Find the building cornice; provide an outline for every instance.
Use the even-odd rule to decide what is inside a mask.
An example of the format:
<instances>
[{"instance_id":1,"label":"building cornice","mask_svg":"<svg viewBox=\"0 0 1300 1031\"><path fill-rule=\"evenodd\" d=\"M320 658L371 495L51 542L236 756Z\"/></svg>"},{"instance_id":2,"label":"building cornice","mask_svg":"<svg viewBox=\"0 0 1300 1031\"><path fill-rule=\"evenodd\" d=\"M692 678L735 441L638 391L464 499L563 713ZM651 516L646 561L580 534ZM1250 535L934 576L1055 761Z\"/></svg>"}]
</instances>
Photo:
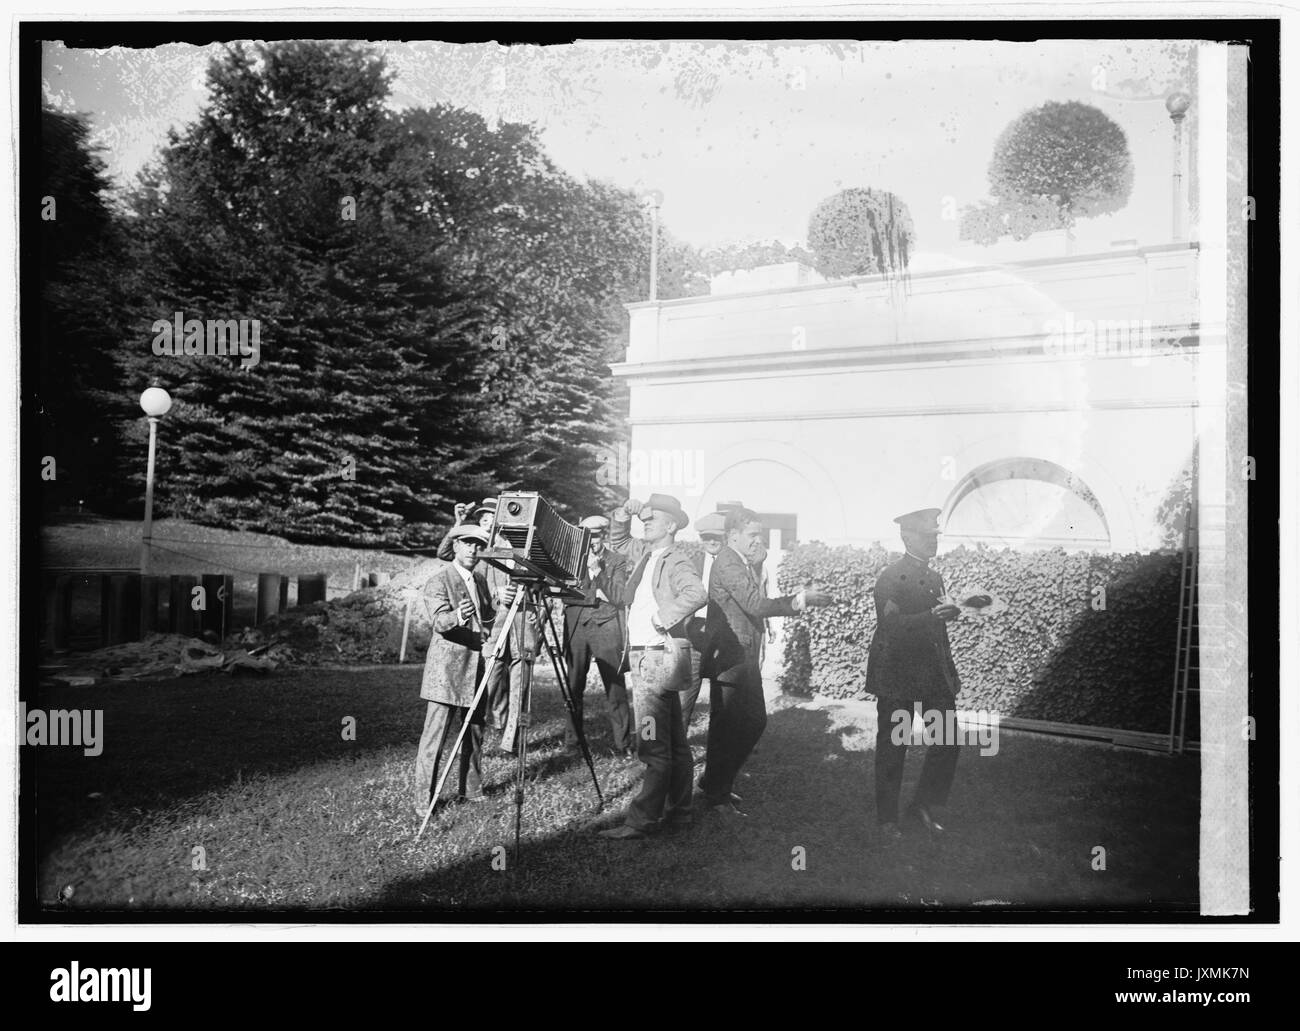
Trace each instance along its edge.
<instances>
[{"instance_id":1,"label":"building cornice","mask_svg":"<svg viewBox=\"0 0 1300 1031\"><path fill-rule=\"evenodd\" d=\"M964 266L910 273L900 279L905 283L923 282L931 279L1056 266L1064 267L1145 257L1151 255L1200 249L1199 242L1192 241L1161 244L1079 255L1048 257L1009 262ZM833 291L872 285L890 286L896 279L880 274L832 280L828 282L766 288L760 290L627 303L623 306L628 312L652 308L670 308L767 296Z\"/></svg>"},{"instance_id":2,"label":"building cornice","mask_svg":"<svg viewBox=\"0 0 1300 1031\"><path fill-rule=\"evenodd\" d=\"M749 372L806 371L908 364L924 365L960 361L1019 358L1058 362L1113 360L1131 361L1137 356L1132 353L1061 355L1047 353L1043 335L1024 335L998 338L976 338L881 345L684 358L647 362L622 362L609 365L614 376L622 378L667 378L698 377ZM1195 355L1204 347L1216 345L1216 336L1202 337L1202 326L1184 324L1151 328L1156 339L1146 358Z\"/></svg>"},{"instance_id":3,"label":"building cornice","mask_svg":"<svg viewBox=\"0 0 1300 1031\"><path fill-rule=\"evenodd\" d=\"M741 411L729 413L717 413L696 411L658 416L631 417L627 421L628 426L671 425L685 427L704 424L765 422L770 423L811 420L836 420L870 418L902 418L919 416L1018 415L1045 413L1132 410L1218 408L1222 405L1205 406L1196 398L1151 397L1086 400L1073 403L1053 402L1013 404L1002 403L950 404L920 406L868 407L792 410L774 414L770 411Z\"/></svg>"}]
</instances>

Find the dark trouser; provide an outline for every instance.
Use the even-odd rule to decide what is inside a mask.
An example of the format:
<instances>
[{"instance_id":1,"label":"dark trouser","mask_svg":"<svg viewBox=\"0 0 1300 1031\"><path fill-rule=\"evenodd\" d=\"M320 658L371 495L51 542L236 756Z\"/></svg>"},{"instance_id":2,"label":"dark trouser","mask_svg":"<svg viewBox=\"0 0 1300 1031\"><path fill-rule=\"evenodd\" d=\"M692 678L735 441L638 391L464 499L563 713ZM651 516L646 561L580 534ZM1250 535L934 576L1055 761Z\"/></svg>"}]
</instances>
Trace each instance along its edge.
<instances>
[{"instance_id":1,"label":"dark trouser","mask_svg":"<svg viewBox=\"0 0 1300 1031\"><path fill-rule=\"evenodd\" d=\"M767 721L766 706L759 667L752 663L729 669L710 680L710 712L705 770L700 785L711 804L726 802L733 789L734 782L745 762L762 735Z\"/></svg>"},{"instance_id":2,"label":"dark trouser","mask_svg":"<svg viewBox=\"0 0 1300 1031\"><path fill-rule=\"evenodd\" d=\"M422 809L427 807L437 783L439 766L444 745L448 738L454 739L470 709L432 701L428 703L424 727L418 747L414 783L416 804ZM459 760L457 795L475 796L482 793L480 754L483 735L484 705L481 700L462 742Z\"/></svg>"},{"instance_id":3,"label":"dark trouser","mask_svg":"<svg viewBox=\"0 0 1300 1031\"><path fill-rule=\"evenodd\" d=\"M633 686L639 731L637 735L639 757L646 767L641 791L629 806L625 824L641 831L663 824L687 820L690 815L693 763L682 719L679 691L650 687L649 683L658 683L661 678L651 665L642 673L643 664L661 664L664 660L663 652L632 650L630 676Z\"/></svg>"},{"instance_id":4,"label":"dark trouser","mask_svg":"<svg viewBox=\"0 0 1300 1031\"><path fill-rule=\"evenodd\" d=\"M899 818L899 802L907 745L912 730L911 715L918 704L922 704L922 713L933 710L943 713L944 726L955 726L955 698L949 696L918 703L908 700L878 698L875 768L875 792L878 824L897 823ZM925 745L926 754L913 805L926 807L943 805L947 802L959 754L959 745L955 742ZM908 721L904 723L894 716L900 712L908 713Z\"/></svg>"},{"instance_id":5,"label":"dark trouser","mask_svg":"<svg viewBox=\"0 0 1300 1031\"><path fill-rule=\"evenodd\" d=\"M607 695L614 749L619 751L635 746L633 718L624 676L619 670L622 658L621 632L616 621L601 628L589 629L579 625L573 630L567 650L568 674L568 686L576 720L580 723L583 717L585 687L591 661L595 662ZM566 734L566 741L576 741L576 735L571 725Z\"/></svg>"}]
</instances>

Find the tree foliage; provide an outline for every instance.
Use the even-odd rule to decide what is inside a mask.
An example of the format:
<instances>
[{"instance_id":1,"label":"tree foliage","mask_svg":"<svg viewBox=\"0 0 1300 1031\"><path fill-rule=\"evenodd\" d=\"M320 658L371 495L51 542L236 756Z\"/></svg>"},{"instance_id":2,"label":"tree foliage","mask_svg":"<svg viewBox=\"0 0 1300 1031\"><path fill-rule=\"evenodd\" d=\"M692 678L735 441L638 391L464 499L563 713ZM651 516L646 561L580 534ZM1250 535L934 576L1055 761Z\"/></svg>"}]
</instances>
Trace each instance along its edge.
<instances>
[{"instance_id":1,"label":"tree foliage","mask_svg":"<svg viewBox=\"0 0 1300 1031\"><path fill-rule=\"evenodd\" d=\"M905 204L891 192L868 188L853 188L840 191L818 204L810 218L808 232L808 247L814 257L814 268L828 278L876 274L900 276L905 274L915 243L915 232L910 214Z\"/></svg>"},{"instance_id":2,"label":"tree foliage","mask_svg":"<svg viewBox=\"0 0 1300 1031\"><path fill-rule=\"evenodd\" d=\"M1037 231L1071 226L1079 219L1121 211L1129 199L1133 182L1133 167L1126 137L1121 127L1096 107L1075 101L1048 102L1019 116L998 137L988 171L992 202L978 204L962 214L960 237L988 245L1007 234L1020 241Z\"/></svg>"},{"instance_id":3,"label":"tree foliage","mask_svg":"<svg viewBox=\"0 0 1300 1031\"><path fill-rule=\"evenodd\" d=\"M563 510L583 514L597 499L595 451L623 431L607 363L622 359L623 302L643 298L650 240L644 214L632 193L599 183L582 183L553 166L530 127L506 123L492 128L477 114L443 105L395 112L385 106L391 77L377 53L356 43L299 42L229 47L209 68L210 101L194 123L174 134L130 196L129 344L121 361L130 394L157 378L176 400L160 431L159 510L201 522L272 532L291 538L373 543L423 541L439 531L453 502L511 488L539 490ZM260 360L249 368L237 357L154 354L152 326L181 312L185 319L257 320L261 328ZM143 468L144 421L121 408L127 475Z\"/></svg>"}]
</instances>

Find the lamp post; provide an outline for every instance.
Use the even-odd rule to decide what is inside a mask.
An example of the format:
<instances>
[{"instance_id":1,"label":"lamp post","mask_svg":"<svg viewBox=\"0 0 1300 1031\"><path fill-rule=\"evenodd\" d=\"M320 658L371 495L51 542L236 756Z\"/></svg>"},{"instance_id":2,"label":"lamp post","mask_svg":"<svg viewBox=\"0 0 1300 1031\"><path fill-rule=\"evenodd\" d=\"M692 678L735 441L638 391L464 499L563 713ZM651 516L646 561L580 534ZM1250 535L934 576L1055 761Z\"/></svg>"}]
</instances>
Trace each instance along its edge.
<instances>
[{"instance_id":1,"label":"lamp post","mask_svg":"<svg viewBox=\"0 0 1300 1031\"><path fill-rule=\"evenodd\" d=\"M658 223L659 209L663 200L663 192L658 190L652 190L646 193L645 198L651 209L651 241L649 301L657 300L658 258Z\"/></svg>"},{"instance_id":2,"label":"lamp post","mask_svg":"<svg viewBox=\"0 0 1300 1031\"><path fill-rule=\"evenodd\" d=\"M1182 122L1191 103L1191 96L1185 92L1177 91L1169 95L1165 100L1165 105L1174 126L1174 133L1172 217L1172 233L1174 241L1182 241L1184 236L1182 198Z\"/></svg>"},{"instance_id":3,"label":"lamp post","mask_svg":"<svg viewBox=\"0 0 1300 1031\"><path fill-rule=\"evenodd\" d=\"M141 573L146 575L150 573L153 493L155 469L156 439L156 428L158 420L169 411L172 401L170 395L155 382L140 396L140 404L149 421L149 443L147 467L145 511L143 528L141 560Z\"/></svg>"}]
</instances>

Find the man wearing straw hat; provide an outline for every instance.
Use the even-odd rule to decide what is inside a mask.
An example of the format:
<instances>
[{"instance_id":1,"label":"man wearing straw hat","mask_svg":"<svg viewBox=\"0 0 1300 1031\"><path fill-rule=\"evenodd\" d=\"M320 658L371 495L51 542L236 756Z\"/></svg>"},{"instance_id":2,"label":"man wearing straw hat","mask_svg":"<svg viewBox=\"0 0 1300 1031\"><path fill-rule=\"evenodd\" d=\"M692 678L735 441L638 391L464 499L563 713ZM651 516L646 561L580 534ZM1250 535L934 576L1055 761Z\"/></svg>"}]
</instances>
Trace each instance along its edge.
<instances>
[{"instance_id":1,"label":"man wearing straw hat","mask_svg":"<svg viewBox=\"0 0 1300 1031\"><path fill-rule=\"evenodd\" d=\"M414 782L416 809L425 813L436 786L442 750L448 737L455 737L463 721L469 723L459 755L457 798L464 801L484 801L480 759L486 703L483 697L471 713L474 696L484 669L483 646L496 615L484 574L474 567L487 541L487 532L467 522L450 531L454 560L435 574L425 587L425 600L433 626L420 692L427 703L425 722L417 752ZM506 607L512 602L516 588L511 584L499 600Z\"/></svg>"}]
</instances>

